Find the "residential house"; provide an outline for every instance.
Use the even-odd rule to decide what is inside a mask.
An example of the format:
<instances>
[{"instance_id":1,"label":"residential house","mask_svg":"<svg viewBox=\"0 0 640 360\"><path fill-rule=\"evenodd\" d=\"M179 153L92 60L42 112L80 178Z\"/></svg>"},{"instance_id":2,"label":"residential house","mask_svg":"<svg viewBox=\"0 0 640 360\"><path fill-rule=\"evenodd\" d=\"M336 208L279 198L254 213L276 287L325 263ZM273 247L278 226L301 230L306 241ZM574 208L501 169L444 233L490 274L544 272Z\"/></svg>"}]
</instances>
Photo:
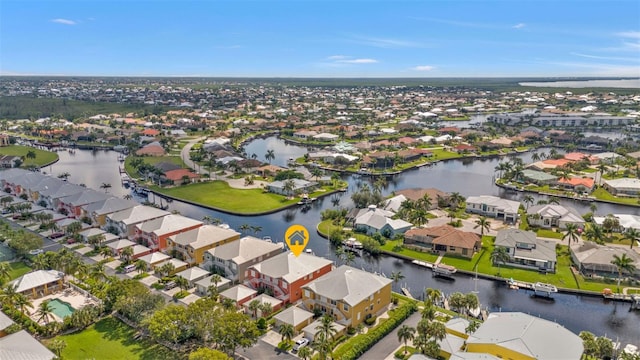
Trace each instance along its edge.
<instances>
[{"instance_id":1,"label":"residential house","mask_svg":"<svg viewBox=\"0 0 640 360\"><path fill-rule=\"evenodd\" d=\"M210 275L195 282L196 290L197 293L203 296L209 295L209 290L211 286L217 287L218 291L223 291L229 288L231 284L231 280L220 276L218 283L214 283L214 275Z\"/></svg>"},{"instance_id":2,"label":"residential house","mask_svg":"<svg viewBox=\"0 0 640 360\"><path fill-rule=\"evenodd\" d=\"M503 220L505 222L515 223L518 219L518 212L520 204L519 202L488 195L483 195L479 196L471 196L466 199L466 211Z\"/></svg>"},{"instance_id":3,"label":"residential house","mask_svg":"<svg viewBox=\"0 0 640 360\"><path fill-rule=\"evenodd\" d=\"M7 134L0 134L0 147L10 146L10 136Z\"/></svg>"},{"instance_id":4,"label":"residential house","mask_svg":"<svg viewBox=\"0 0 640 360\"><path fill-rule=\"evenodd\" d=\"M439 203L443 201L447 201L449 197L449 194L437 189L433 188L426 188L422 189L416 188L410 188L397 191L396 192L397 195L403 195L407 198L415 202L427 196L428 196L431 204L429 209L433 209L437 208Z\"/></svg>"},{"instance_id":5,"label":"residential house","mask_svg":"<svg viewBox=\"0 0 640 360\"><path fill-rule=\"evenodd\" d=\"M297 256L290 252L285 252L272 257L250 267L245 275L245 284L255 289L264 289L268 291L280 300L286 303L294 303L302 297L301 288L311 281L331 271L333 262L330 260L306 253L302 253Z\"/></svg>"},{"instance_id":6,"label":"residential house","mask_svg":"<svg viewBox=\"0 0 640 360\"><path fill-rule=\"evenodd\" d=\"M239 284L220 293L219 295L221 299L228 299L232 300L236 305L238 309L244 304L250 301L257 296L257 291L245 286L246 285Z\"/></svg>"},{"instance_id":7,"label":"residential house","mask_svg":"<svg viewBox=\"0 0 640 360\"><path fill-rule=\"evenodd\" d=\"M557 261L556 250L557 241L539 239L534 232L511 228L500 230L497 234L495 241L495 247L502 247L506 249L509 256L508 264L512 266L548 272L555 272L556 265Z\"/></svg>"},{"instance_id":8,"label":"residential house","mask_svg":"<svg viewBox=\"0 0 640 360\"><path fill-rule=\"evenodd\" d=\"M604 180L603 186L607 190L613 195L622 196L630 196L635 197L640 196L640 179L636 178L619 178L621 179Z\"/></svg>"},{"instance_id":9,"label":"residential house","mask_svg":"<svg viewBox=\"0 0 640 360\"><path fill-rule=\"evenodd\" d=\"M184 278L189 283L189 288L195 287L197 281L201 280L210 275L211 273L201 268L197 267L190 267L177 273L176 272L176 276Z\"/></svg>"},{"instance_id":10,"label":"residential house","mask_svg":"<svg viewBox=\"0 0 640 360\"><path fill-rule=\"evenodd\" d=\"M527 314L514 312L493 312L466 340L466 353L483 353L506 359L549 359L580 360L584 351L582 339L573 333L557 323Z\"/></svg>"},{"instance_id":11,"label":"residential house","mask_svg":"<svg viewBox=\"0 0 640 360\"><path fill-rule=\"evenodd\" d=\"M334 142L338 140L339 139L339 135L327 133L319 133L321 134L314 135L313 138L315 141L326 142Z\"/></svg>"},{"instance_id":12,"label":"residential house","mask_svg":"<svg viewBox=\"0 0 640 360\"><path fill-rule=\"evenodd\" d=\"M621 257L625 255L633 260L633 265L637 268L631 277L640 278L640 254L633 250L626 247L606 245L600 245L594 242L589 241L585 241L580 243L574 244L570 247L572 261L583 275L587 277L596 277L600 276L611 277L618 277L618 268L611 263L615 256Z\"/></svg>"},{"instance_id":13,"label":"residential house","mask_svg":"<svg viewBox=\"0 0 640 360\"><path fill-rule=\"evenodd\" d=\"M557 182L557 184L566 190L573 191L577 193L590 193L594 190L595 183L594 179L590 177L575 177L565 178L561 177Z\"/></svg>"},{"instance_id":14,"label":"residential house","mask_svg":"<svg viewBox=\"0 0 640 360\"><path fill-rule=\"evenodd\" d=\"M12 319L2 312L0 310L0 338L4 337L4 336L8 335L6 329L12 325L16 324L15 323Z\"/></svg>"},{"instance_id":15,"label":"residential house","mask_svg":"<svg viewBox=\"0 0 640 360\"><path fill-rule=\"evenodd\" d=\"M302 303L305 308L312 312L316 309L333 317L339 324L355 328L366 319L374 316L378 316L386 311L391 300L391 288L392 280L384 277L344 265L336 269L304 286Z\"/></svg>"},{"instance_id":16,"label":"residential house","mask_svg":"<svg viewBox=\"0 0 640 360\"><path fill-rule=\"evenodd\" d=\"M305 180L299 179L288 179L290 180L275 181L267 185L267 190L274 193L287 196L291 196L298 193L310 193L314 191L317 187L317 183ZM290 190L287 185L290 181L291 185Z\"/></svg>"},{"instance_id":17,"label":"residential house","mask_svg":"<svg viewBox=\"0 0 640 360\"><path fill-rule=\"evenodd\" d=\"M107 220L104 228L108 231L112 229L120 235L125 237L134 238L136 234L136 225L146 221L163 217L169 215L170 213L166 211L158 209L154 207L142 205L138 205L133 207L111 213L106 215Z\"/></svg>"},{"instance_id":18,"label":"residential house","mask_svg":"<svg viewBox=\"0 0 640 360\"><path fill-rule=\"evenodd\" d=\"M640 215L624 214L611 214L611 216L615 217L619 224L619 228L614 230L622 232L626 231L627 229L631 229L640 230ZM605 221L607 217L594 216L593 220L597 225L603 226Z\"/></svg>"},{"instance_id":19,"label":"residential house","mask_svg":"<svg viewBox=\"0 0 640 360\"><path fill-rule=\"evenodd\" d=\"M304 334L304 338L306 338L312 341L316 340L316 335L319 333L321 325L321 320L317 319L302 329L302 333ZM336 322L332 322L331 326L335 331L331 339L336 339L345 334L347 327L340 323Z\"/></svg>"},{"instance_id":20,"label":"residential house","mask_svg":"<svg viewBox=\"0 0 640 360\"><path fill-rule=\"evenodd\" d=\"M38 203L46 203L46 207L52 209L60 209L60 199L66 197L73 195L79 194L87 191L88 190L84 187L66 182L62 182L61 186L57 186L46 189L42 189L37 193L39 194Z\"/></svg>"},{"instance_id":21,"label":"residential house","mask_svg":"<svg viewBox=\"0 0 640 360\"><path fill-rule=\"evenodd\" d=\"M581 214L574 207L552 204L540 205L532 206L527 209L527 220L529 225L542 227L543 228L555 228L565 229L568 224L573 224L580 228L584 228L584 224L585 222Z\"/></svg>"},{"instance_id":22,"label":"residential house","mask_svg":"<svg viewBox=\"0 0 640 360\"><path fill-rule=\"evenodd\" d=\"M233 229L212 225L204 225L194 229L176 234L169 237L167 241L167 252L187 262L192 266L201 264L204 260L206 251L215 247L240 239L240 234Z\"/></svg>"},{"instance_id":23,"label":"residential house","mask_svg":"<svg viewBox=\"0 0 640 360\"><path fill-rule=\"evenodd\" d=\"M20 330L20 331L1 337L0 338L0 359L7 360L51 360L59 358L46 347L32 336L25 330Z\"/></svg>"},{"instance_id":24,"label":"residential house","mask_svg":"<svg viewBox=\"0 0 640 360\"><path fill-rule=\"evenodd\" d=\"M15 165L19 164L22 160L19 156L7 155L0 155L0 167L3 168L13 168L18 167Z\"/></svg>"},{"instance_id":25,"label":"residential house","mask_svg":"<svg viewBox=\"0 0 640 360\"><path fill-rule=\"evenodd\" d=\"M308 140L312 138L316 135L318 135L319 134L315 131L305 130L301 130L294 133L293 136L295 138L303 140Z\"/></svg>"},{"instance_id":26,"label":"residential house","mask_svg":"<svg viewBox=\"0 0 640 360\"><path fill-rule=\"evenodd\" d=\"M81 217L87 216L92 219L92 223L104 228L107 222L106 216L110 214L132 208L139 205L136 201L129 200L113 197L109 197L102 201L91 203L81 206L82 212Z\"/></svg>"},{"instance_id":27,"label":"residential house","mask_svg":"<svg viewBox=\"0 0 640 360\"><path fill-rule=\"evenodd\" d=\"M274 312L280 310L284 304L282 300L273 297L265 293L262 293L253 298L250 302L244 302L243 307L245 313L253 315L252 311L249 308L249 304L256 301L260 304L269 304L271 308L271 312ZM258 309L256 313L256 317L265 317L269 315L268 313L263 313L262 309Z\"/></svg>"},{"instance_id":28,"label":"residential house","mask_svg":"<svg viewBox=\"0 0 640 360\"><path fill-rule=\"evenodd\" d=\"M166 154L164 149L162 145L158 142L151 142L140 149L136 151L136 155L139 156L163 156Z\"/></svg>"},{"instance_id":29,"label":"residential house","mask_svg":"<svg viewBox=\"0 0 640 360\"><path fill-rule=\"evenodd\" d=\"M15 287L15 292L23 294L28 297L37 298L53 293L62 289L64 280L64 273L54 270L37 270L25 274L9 283L11 285Z\"/></svg>"},{"instance_id":30,"label":"residential house","mask_svg":"<svg viewBox=\"0 0 640 360\"><path fill-rule=\"evenodd\" d=\"M274 325L278 330L282 325L286 324L290 325L294 327L296 333L298 333L308 326L313 322L313 313L303 309L297 306L291 306L273 316L275 322Z\"/></svg>"},{"instance_id":31,"label":"residential house","mask_svg":"<svg viewBox=\"0 0 640 360\"><path fill-rule=\"evenodd\" d=\"M178 185L190 183L194 181L199 178L199 175L195 173L188 169L174 169L176 170L166 171L162 177L163 179L163 184L165 181L172 185Z\"/></svg>"},{"instance_id":32,"label":"residential house","mask_svg":"<svg viewBox=\"0 0 640 360\"><path fill-rule=\"evenodd\" d=\"M156 271L158 269L157 268L161 268L165 265L167 264L171 264L173 268L169 275L173 275L187 269L189 264L185 262L178 259L172 258L170 258L164 262L160 263L156 266Z\"/></svg>"},{"instance_id":33,"label":"residential house","mask_svg":"<svg viewBox=\"0 0 640 360\"><path fill-rule=\"evenodd\" d=\"M112 254L115 256L119 256L125 248L132 247L136 245L136 243L130 240L126 239L117 239L117 240L106 243L106 246L112 250Z\"/></svg>"},{"instance_id":34,"label":"residential house","mask_svg":"<svg viewBox=\"0 0 640 360\"><path fill-rule=\"evenodd\" d=\"M145 221L137 224L134 237L137 241L148 246L155 251L165 250L167 247L167 241L170 236L179 234L199 227L203 225L202 221L195 220L181 215L173 214L168 215Z\"/></svg>"},{"instance_id":35,"label":"residential house","mask_svg":"<svg viewBox=\"0 0 640 360\"><path fill-rule=\"evenodd\" d=\"M469 258L481 248L481 239L478 234L459 230L449 225L441 225L441 226L425 228L415 228L407 231L404 235L404 244L408 247L422 251L443 252Z\"/></svg>"},{"instance_id":36,"label":"residential house","mask_svg":"<svg viewBox=\"0 0 640 360\"><path fill-rule=\"evenodd\" d=\"M353 223L356 230L371 234L378 232L390 238L394 237L398 234L402 234L411 228L414 225L401 219L395 219L391 218L394 214L388 211L376 207L376 205L371 205L366 209L361 209L355 217Z\"/></svg>"},{"instance_id":37,"label":"residential house","mask_svg":"<svg viewBox=\"0 0 640 360\"><path fill-rule=\"evenodd\" d=\"M246 271L249 267L283 252L283 243L273 243L253 237L248 236L232 242L210 249L205 252L205 263L200 266L206 269L216 269L224 273L225 277L235 282L244 282Z\"/></svg>"},{"instance_id":38,"label":"residential house","mask_svg":"<svg viewBox=\"0 0 640 360\"><path fill-rule=\"evenodd\" d=\"M138 260L144 261L147 265L147 269L150 270L154 270L158 265L163 263L167 261L167 260L171 258L170 256L160 252L150 252L152 253L139 257Z\"/></svg>"},{"instance_id":39,"label":"residential house","mask_svg":"<svg viewBox=\"0 0 640 360\"><path fill-rule=\"evenodd\" d=\"M85 189L84 191L68 196L60 198L58 204L58 209L63 209L70 216L77 218L81 218L83 215L82 207L90 204L103 201L111 197L103 192L99 192L91 189Z\"/></svg>"},{"instance_id":40,"label":"residential house","mask_svg":"<svg viewBox=\"0 0 640 360\"><path fill-rule=\"evenodd\" d=\"M549 185L554 184L558 181L558 177L542 171L531 170L526 168L522 173L521 177L525 182L540 185Z\"/></svg>"}]
</instances>

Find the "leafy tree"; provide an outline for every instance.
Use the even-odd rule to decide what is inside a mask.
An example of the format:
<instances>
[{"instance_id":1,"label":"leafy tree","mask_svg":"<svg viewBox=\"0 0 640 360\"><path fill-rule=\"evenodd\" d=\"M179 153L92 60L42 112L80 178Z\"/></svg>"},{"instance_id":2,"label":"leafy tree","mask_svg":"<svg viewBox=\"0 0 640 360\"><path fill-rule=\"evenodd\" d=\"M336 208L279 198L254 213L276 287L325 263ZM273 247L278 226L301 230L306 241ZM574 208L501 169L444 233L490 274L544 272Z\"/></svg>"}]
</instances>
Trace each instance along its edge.
<instances>
[{"instance_id":1,"label":"leafy tree","mask_svg":"<svg viewBox=\"0 0 640 360\"><path fill-rule=\"evenodd\" d=\"M204 347L201 347L194 351L189 354L188 360L224 360L231 359L227 355L217 350Z\"/></svg>"},{"instance_id":2,"label":"leafy tree","mask_svg":"<svg viewBox=\"0 0 640 360\"><path fill-rule=\"evenodd\" d=\"M238 347L247 348L253 346L257 341L260 334L255 322L250 319L247 315L233 311L225 311L218 319L213 337L224 352L233 357Z\"/></svg>"},{"instance_id":3,"label":"leafy tree","mask_svg":"<svg viewBox=\"0 0 640 360\"><path fill-rule=\"evenodd\" d=\"M54 352L59 359L61 358L61 354L64 349L67 345L66 342L60 339L55 339L50 343L49 344L49 348L50 348L52 352Z\"/></svg>"},{"instance_id":4,"label":"leafy tree","mask_svg":"<svg viewBox=\"0 0 640 360\"><path fill-rule=\"evenodd\" d=\"M179 305L170 304L165 307L156 311L149 317L145 320L143 324L149 332L152 338L156 340L169 342L175 345L186 340L193 335L191 329L188 325L189 321L187 313L187 308Z\"/></svg>"}]
</instances>

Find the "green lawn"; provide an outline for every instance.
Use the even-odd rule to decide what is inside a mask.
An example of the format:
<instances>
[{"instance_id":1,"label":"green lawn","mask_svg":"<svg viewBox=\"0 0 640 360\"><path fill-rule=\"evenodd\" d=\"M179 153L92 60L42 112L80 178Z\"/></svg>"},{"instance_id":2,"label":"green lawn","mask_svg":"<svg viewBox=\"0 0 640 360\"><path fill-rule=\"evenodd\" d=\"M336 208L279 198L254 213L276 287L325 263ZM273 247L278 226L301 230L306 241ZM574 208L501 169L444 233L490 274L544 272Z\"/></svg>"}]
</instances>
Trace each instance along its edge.
<instances>
[{"instance_id":1,"label":"green lawn","mask_svg":"<svg viewBox=\"0 0 640 360\"><path fill-rule=\"evenodd\" d=\"M298 203L298 199L290 200L286 200L283 196L271 193L266 193L261 189L239 189L231 188L225 181L212 181L210 182L197 183L171 188L160 188L154 187L153 189L161 193L200 204L216 208L239 213L247 214L263 212L276 209L291 204Z\"/></svg>"},{"instance_id":2,"label":"green lawn","mask_svg":"<svg viewBox=\"0 0 640 360\"><path fill-rule=\"evenodd\" d=\"M149 157L145 156L145 157L128 156L125 160L125 169L129 175L133 178L137 178L141 175L131 165L131 161L136 158L141 158L145 163L150 164L156 164L162 162L166 162L175 164L184 167L185 165L181 157L179 156L169 156Z\"/></svg>"},{"instance_id":3,"label":"green lawn","mask_svg":"<svg viewBox=\"0 0 640 360\"><path fill-rule=\"evenodd\" d=\"M158 359L184 359L182 355L174 352L162 346L143 339L135 340L134 338L136 330L114 318L110 317L101 320L83 331L73 334L56 337L63 340L67 345L62 352L62 359L92 359L96 360L105 359L143 359L147 360Z\"/></svg>"},{"instance_id":4,"label":"green lawn","mask_svg":"<svg viewBox=\"0 0 640 360\"><path fill-rule=\"evenodd\" d=\"M630 198L618 197L611 194L603 188L598 188L591 193L596 199L609 201L618 203L622 204L635 205L640 205L640 199L636 198Z\"/></svg>"},{"instance_id":5,"label":"green lawn","mask_svg":"<svg viewBox=\"0 0 640 360\"><path fill-rule=\"evenodd\" d=\"M563 233L559 233L552 230L544 229L538 229L537 232L537 236L540 237L558 239L562 239L564 235Z\"/></svg>"},{"instance_id":6,"label":"green lawn","mask_svg":"<svg viewBox=\"0 0 640 360\"><path fill-rule=\"evenodd\" d=\"M0 155L10 155L19 156L23 157L24 161L21 167L26 167L30 165L34 165L41 166L52 162L58 159L57 153L38 149L28 146L12 145L5 147L0 147ZM36 159L27 159L26 155L29 151L33 151L36 155Z\"/></svg>"},{"instance_id":7,"label":"green lawn","mask_svg":"<svg viewBox=\"0 0 640 360\"><path fill-rule=\"evenodd\" d=\"M23 262L13 262L9 264L11 269L9 273L10 275L10 279L12 280L17 278L32 270L32 269Z\"/></svg>"}]
</instances>

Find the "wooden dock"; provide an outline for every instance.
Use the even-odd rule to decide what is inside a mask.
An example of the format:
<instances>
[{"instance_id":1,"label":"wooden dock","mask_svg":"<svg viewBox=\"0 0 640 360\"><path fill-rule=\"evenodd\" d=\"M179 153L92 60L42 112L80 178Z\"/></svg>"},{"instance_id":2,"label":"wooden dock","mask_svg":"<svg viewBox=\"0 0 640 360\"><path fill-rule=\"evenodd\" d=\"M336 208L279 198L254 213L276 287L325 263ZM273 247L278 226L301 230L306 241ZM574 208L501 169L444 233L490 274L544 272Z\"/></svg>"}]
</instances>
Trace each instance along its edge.
<instances>
[{"instance_id":1,"label":"wooden dock","mask_svg":"<svg viewBox=\"0 0 640 360\"><path fill-rule=\"evenodd\" d=\"M401 288L402 293L407 297L411 299L415 299L407 288L403 287L404 288Z\"/></svg>"}]
</instances>

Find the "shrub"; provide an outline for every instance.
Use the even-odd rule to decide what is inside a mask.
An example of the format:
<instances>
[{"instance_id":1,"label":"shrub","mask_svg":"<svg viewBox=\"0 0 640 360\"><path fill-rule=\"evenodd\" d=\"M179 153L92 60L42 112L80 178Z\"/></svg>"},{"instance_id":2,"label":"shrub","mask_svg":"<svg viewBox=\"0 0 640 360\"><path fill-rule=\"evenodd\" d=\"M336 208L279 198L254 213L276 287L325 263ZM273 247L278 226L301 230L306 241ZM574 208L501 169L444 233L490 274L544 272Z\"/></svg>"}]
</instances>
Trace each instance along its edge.
<instances>
[{"instance_id":1,"label":"shrub","mask_svg":"<svg viewBox=\"0 0 640 360\"><path fill-rule=\"evenodd\" d=\"M267 322L265 318L259 318L257 321L256 326L257 324L258 329L263 330L265 330L267 327Z\"/></svg>"},{"instance_id":2,"label":"shrub","mask_svg":"<svg viewBox=\"0 0 640 360\"><path fill-rule=\"evenodd\" d=\"M371 317L365 319L364 322L367 326L373 326L371 325L375 324L376 318L375 316L371 316Z\"/></svg>"}]
</instances>

